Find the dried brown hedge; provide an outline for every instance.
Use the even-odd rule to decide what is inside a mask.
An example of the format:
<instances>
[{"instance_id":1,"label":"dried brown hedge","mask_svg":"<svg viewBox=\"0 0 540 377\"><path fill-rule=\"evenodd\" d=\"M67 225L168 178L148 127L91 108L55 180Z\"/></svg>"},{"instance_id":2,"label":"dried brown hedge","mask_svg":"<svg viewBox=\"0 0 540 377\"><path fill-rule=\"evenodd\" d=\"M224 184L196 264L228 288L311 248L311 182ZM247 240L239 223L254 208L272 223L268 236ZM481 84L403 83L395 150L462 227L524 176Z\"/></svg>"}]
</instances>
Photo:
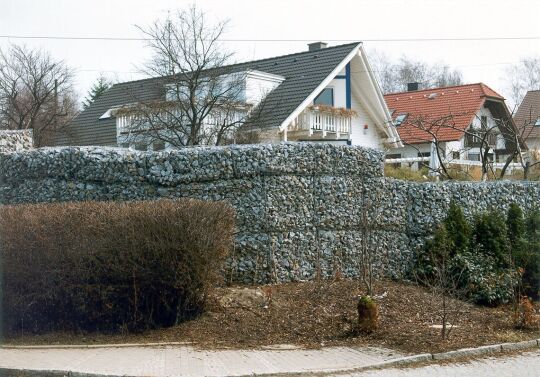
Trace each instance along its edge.
<instances>
[{"instance_id":1,"label":"dried brown hedge","mask_svg":"<svg viewBox=\"0 0 540 377\"><path fill-rule=\"evenodd\" d=\"M226 203L191 200L169 201L169 200L138 202L91 202L8 206L0 207L0 254L3 273L3 297L2 301L4 329L7 333L40 332L55 330L123 331L172 325L196 315L202 311L210 289L219 282L223 261L232 245L234 229L234 211Z\"/></svg>"}]
</instances>

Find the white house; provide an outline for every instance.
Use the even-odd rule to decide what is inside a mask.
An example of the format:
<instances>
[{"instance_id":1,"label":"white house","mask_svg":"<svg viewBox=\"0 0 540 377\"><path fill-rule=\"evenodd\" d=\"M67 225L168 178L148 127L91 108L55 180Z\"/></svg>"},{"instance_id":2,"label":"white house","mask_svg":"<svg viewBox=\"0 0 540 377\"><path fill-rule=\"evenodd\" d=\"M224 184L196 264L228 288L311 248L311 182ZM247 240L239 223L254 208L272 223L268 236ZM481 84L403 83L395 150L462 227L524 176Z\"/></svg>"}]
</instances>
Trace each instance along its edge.
<instances>
[{"instance_id":1,"label":"white house","mask_svg":"<svg viewBox=\"0 0 540 377\"><path fill-rule=\"evenodd\" d=\"M250 126L250 131L257 131L262 142L301 141L338 143L371 147L381 149L402 146L400 139L383 96L371 70L362 43L354 43L326 48L326 43L318 42L309 45L309 51L233 65L226 68L229 75L242 78L244 82L239 97L244 104L237 109L234 116L247 119L263 102L265 109ZM128 134L134 118L128 108L141 101L165 101L171 84L165 77L116 84L77 117L68 128L68 133L56 140L56 145L103 145L131 147L148 150L167 148L167 143L145 143L143 136L135 144ZM209 117L209 125L214 121Z\"/></svg>"}]
</instances>

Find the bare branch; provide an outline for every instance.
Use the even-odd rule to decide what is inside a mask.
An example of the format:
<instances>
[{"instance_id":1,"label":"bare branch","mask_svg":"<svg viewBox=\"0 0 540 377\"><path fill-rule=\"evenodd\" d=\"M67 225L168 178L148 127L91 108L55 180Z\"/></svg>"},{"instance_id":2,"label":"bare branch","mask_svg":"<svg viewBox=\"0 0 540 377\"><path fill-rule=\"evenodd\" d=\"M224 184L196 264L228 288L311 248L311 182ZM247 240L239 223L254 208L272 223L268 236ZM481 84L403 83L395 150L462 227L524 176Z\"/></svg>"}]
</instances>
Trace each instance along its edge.
<instances>
[{"instance_id":1,"label":"bare branch","mask_svg":"<svg viewBox=\"0 0 540 377\"><path fill-rule=\"evenodd\" d=\"M40 146L50 143L53 136L64 131L68 123L77 113L77 104L72 86L73 72L61 61L55 61L45 52L27 49L23 46L11 45L4 51L0 49L0 128L9 129L30 129L34 131L35 145Z\"/></svg>"}]
</instances>

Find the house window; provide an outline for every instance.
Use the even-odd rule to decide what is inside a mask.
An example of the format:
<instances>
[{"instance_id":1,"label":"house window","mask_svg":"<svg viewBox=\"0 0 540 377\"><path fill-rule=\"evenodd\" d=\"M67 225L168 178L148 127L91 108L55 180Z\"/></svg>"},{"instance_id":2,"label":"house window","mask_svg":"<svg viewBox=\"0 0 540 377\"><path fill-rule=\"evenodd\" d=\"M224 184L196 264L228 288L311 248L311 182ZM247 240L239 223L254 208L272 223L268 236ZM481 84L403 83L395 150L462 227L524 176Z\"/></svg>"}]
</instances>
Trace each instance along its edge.
<instances>
[{"instance_id":1,"label":"house window","mask_svg":"<svg viewBox=\"0 0 540 377\"><path fill-rule=\"evenodd\" d=\"M406 119L408 114L400 114L395 118L394 122L393 122L396 127L402 124L405 120Z\"/></svg>"},{"instance_id":2,"label":"house window","mask_svg":"<svg viewBox=\"0 0 540 377\"><path fill-rule=\"evenodd\" d=\"M468 160L473 161L480 161L480 157L479 153L469 153L468 156Z\"/></svg>"},{"instance_id":3,"label":"house window","mask_svg":"<svg viewBox=\"0 0 540 377\"><path fill-rule=\"evenodd\" d=\"M334 106L334 92L333 88L325 88L314 100L314 105L321 105Z\"/></svg>"},{"instance_id":4,"label":"house window","mask_svg":"<svg viewBox=\"0 0 540 377\"><path fill-rule=\"evenodd\" d=\"M483 129L487 129L487 116L481 116L480 118L481 124L481 128Z\"/></svg>"},{"instance_id":5,"label":"house window","mask_svg":"<svg viewBox=\"0 0 540 377\"><path fill-rule=\"evenodd\" d=\"M461 159L460 158L460 153L459 151L456 151L452 152L452 159L457 160Z\"/></svg>"}]
</instances>

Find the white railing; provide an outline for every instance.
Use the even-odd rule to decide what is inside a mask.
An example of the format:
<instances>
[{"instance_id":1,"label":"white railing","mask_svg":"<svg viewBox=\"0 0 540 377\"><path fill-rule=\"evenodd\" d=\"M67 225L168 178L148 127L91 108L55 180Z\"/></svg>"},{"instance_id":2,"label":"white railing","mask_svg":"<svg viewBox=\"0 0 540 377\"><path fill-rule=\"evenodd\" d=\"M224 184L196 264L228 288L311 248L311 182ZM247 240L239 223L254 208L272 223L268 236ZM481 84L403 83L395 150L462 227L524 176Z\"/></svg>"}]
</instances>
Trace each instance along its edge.
<instances>
[{"instance_id":1,"label":"white railing","mask_svg":"<svg viewBox=\"0 0 540 377\"><path fill-rule=\"evenodd\" d=\"M217 110L207 115L204 121L204 126L228 125L239 125L245 121L248 113L248 111L243 109L237 109L239 110L228 112ZM144 131L145 129L149 129L148 116L135 113L128 113L117 114L116 120L117 130L118 134L135 131ZM162 113L155 116L154 128L159 127L159 123L163 124L163 128L169 128L173 129L175 127L175 123L182 122L182 117L179 111L175 111L171 113Z\"/></svg>"},{"instance_id":2,"label":"white railing","mask_svg":"<svg viewBox=\"0 0 540 377\"><path fill-rule=\"evenodd\" d=\"M399 158L385 159L385 163L389 164L406 163L411 164L417 162L429 162L431 159L431 157L411 157L409 158ZM443 163L449 165L477 166L482 166L482 161L465 160L459 159L461 160L455 159L449 160L443 159ZM503 168L506 164L503 162L490 162L489 165L496 169L499 168ZM509 164L508 167L509 169L522 168L522 164L515 162Z\"/></svg>"},{"instance_id":3,"label":"white railing","mask_svg":"<svg viewBox=\"0 0 540 377\"><path fill-rule=\"evenodd\" d=\"M316 107L303 111L289 126L287 130L292 132L299 131L307 132L311 137L314 132L321 132L323 137L326 137L329 132L338 139L342 135L348 135L351 133L352 115L339 113L327 110L322 110Z\"/></svg>"},{"instance_id":4,"label":"white railing","mask_svg":"<svg viewBox=\"0 0 540 377\"><path fill-rule=\"evenodd\" d=\"M116 118L117 132L120 133L127 132L132 129L133 125L138 123L141 121L141 117L137 115L131 114L124 114L122 115L118 115Z\"/></svg>"}]
</instances>

